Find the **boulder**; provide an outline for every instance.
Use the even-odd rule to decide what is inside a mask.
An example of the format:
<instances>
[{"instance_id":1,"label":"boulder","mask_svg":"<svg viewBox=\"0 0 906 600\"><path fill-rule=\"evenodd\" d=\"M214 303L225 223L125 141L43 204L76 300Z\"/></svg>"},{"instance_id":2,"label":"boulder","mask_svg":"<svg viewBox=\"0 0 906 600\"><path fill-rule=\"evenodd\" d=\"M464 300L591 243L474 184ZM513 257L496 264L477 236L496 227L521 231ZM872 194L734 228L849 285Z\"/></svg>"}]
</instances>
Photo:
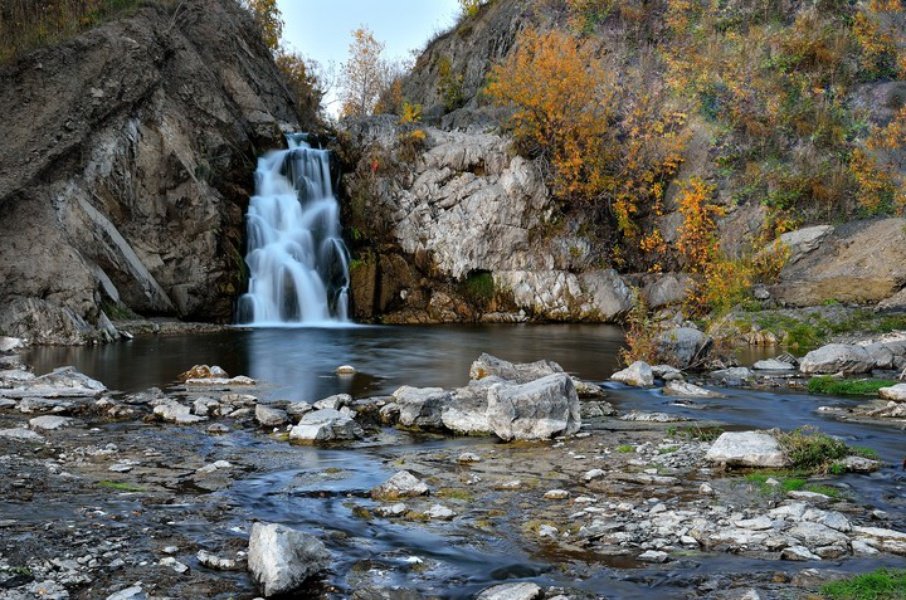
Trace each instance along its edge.
<instances>
[{"instance_id":1,"label":"boulder","mask_svg":"<svg viewBox=\"0 0 906 600\"><path fill-rule=\"evenodd\" d=\"M534 600L542 597L542 590L537 584L529 582L520 582L497 585L486 589L479 593L475 600Z\"/></svg>"},{"instance_id":2,"label":"boulder","mask_svg":"<svg viewBox=\"0 0 906 600\"><path fill-rule=\"evenodd\" d=\"M745 367L730 367L732 368L723 369L711 372L710 377L721 382L726 385L735 386L741 385L746 382L754 378L754 373L749 369Z\"/></svg>"},{"instance_id":3,"label":"boulder","mask_svg":"<svg viewBox=\"0 0 906 600\"><path fill-rule=\"evenodd\" d=\"M714 392L693 384L681 381L670 381L664 389L664 394L672 396L687 397L712 398L723 397L720 393Z\"/></svg>"},{"instance_id":4,"label":"boulder","mask_svg":"<svg viewBox=\"0 0 906 600\"><path fill-rule=\"evenodd\" d=\"M105 385L79 372L72 366L58 368L50 373L21 381L16 387L9 389L0 389L0 397L23 398L33 397L42 398L96 398L108 390Z\"/></svg>"},{"instance_id":5,"label":"boulder","mask_svg":"<svg viewBox=\"0 0 906 600\"><path fill-rule=\"evenodd\" d=\"M0 336L0 353L8 353L23 348L25 345L23 340L19 338Z\"/></svg>"},{"instance_id":6,"label":"boulder","mask_svg":"<svg viewBox=\"0 0 906 600\"><path fill-rule=\"evenodd\" d=\"M218 366L200 365L196 365L176 377L180 381L185 382L191 379L228 379L229 375L225 370Z\"/></svg>"},{"instance_id":7,"label":"boulder","mask_svg":"<svg viewBox=\"0 0 906 600\"><path fill-rule=\"evenodd\" d=\"M439 429L443 426L442 414L443 410L451 401L451 393L441 388L416 388L404 385L393 393L393 397L399 408L399 424L405 427L415 427L423 429Z\"/></svg>"},{"instance_id":8,"label":"boulder","mask_svg":"<svg viewBox=\"0 0 906 600\"><path fill-rule=\"evenodd\" d=\"M295 441L320 441L351 440L359 438L364 434L362 429L354 419L342 412L330 409L323 409L306 413L295 427L290 431L289 438Z\"/></svg>"},{"instance_id":9,"label":"boulder","mask_svg":"<svg viewBox=\"0 0 906 600\"><path fill-rule=\"evenodd\" d=\"M352 404L353 400L349 394L337 394L315 402L314 408L319 410L324 409L329 409L338 410L344 407Z\"/></svg>"},{"instance_id":10,"label":"boulder","mask_svg":"<svg viewBox=\"0 0 906 600\"><path fill-rule=\"evenodd\" d=\"M796 367L790 363L775 359L767 359L755 362L752 368L755 370L770 371L786 371L795 370Z\"/></svg>"},{"instance_id":11,"label":"boulder","mask_svg":"<svg viewBox=\"0 0 906 600\"><path fill-rule=\"evenodd\" d=\"M554 374L525 384L514 385L498 384L491 387L488 396L488 421L495 435L506 441L514 439L528 440L547 439L556 434L571 434L577 432L581 425L581 420L578 397L570 377L564 374Z\"/></svg>"},{"instance_id":12,"label":"boulder","mask_svg":"<svg viewBox=\"0 0 906 600\"><path fill-rule=\"evenodd\" d=\"M517 383L526 383L553 374L564 372L561 366L552 361L542 360L530 363L514 363L483 353L470 367L469 375L471 380L479 380L489 377L496 377L500 379Z\"/></svg>"},{"instance_id":13,"label":"boulder","mask_svg":"<svg viewBox=\"0 0 906 600\"><path fill-rule=\"evenodd\" d=\"M850 539L843 533L825 525L820 523L808 522L802 522L793 526L787 533L807 547L811 549L836 544L840 544L847 545Z\"/></svg>"},{"instance_id":14,"label":"boulder","mask_svg":"<svg viewBox=\"0 0 906 600\"><path fill-rule=\"evenodd\" d=\"M442 420L444 427L456 433L468 435L492 433L492 428L488 419L488 397L489 391L492 386L503 382L496 377L490 376L477 380L471 381L468 386L455 390L452 395L452 401L442 410Z\"/></svg>"},{"instance_id":15,"label":"boulder","mask_svg":"<svg viewBox=\"0 0 906 600\"><path fill-rule=\"evenodd\" d=\"M667 273L642 289L642 294L645 299L647 304L650 309L657 309L676 304L682 303L686 298L693 285L692 279L687 274L679 273Z\"/></svg>"},{"instance_id":16,"label":"boulder","mask_svg":"<svg viewBox=\"0 0 906 600\"><path fill-rule=\"evenodd\" d=\"M185 406L172 399L168 399L154 407L153 411L156 416L163 420L175 423L179 425L187 425L205 421L205 417L193 414L188 406Z\"/></svg>"},{"instance_id":17,"label":"boulder","mask_svg":"<svg viewBox=\"0 0 906 600\"><path fill-rule=\"evenodd\" d=\"M681 380L683 377L682 371L670 365L661 364L659 365L652 365L651 369L655 377L667 381Z\"/></svg>"},{"instance_id":18,"label":"boulder","mask_svg":"<svg viewBox=\"0 0 906 600\"><path fill-rule=\"evenodd\" d=\"M713 342L711 338L699 330L691 327L675 327L659 334L656 339L658 355L661 361L682 369L690 368L700 363L709 353Z\"/></svg>"},{"instance_id":19,"label":"boulder","mask_svg":"<svg viewBox=\"0 0 906 600\"><path fill-rule=\"evenodd\" d=\"M778 442L773 436L767 433L754 431L744 432L724 432L714 443L705 456L708 461L729 466L752 467L785 467L789 462Z\"/></svg>"},{"instance_id":20,"label":"boulder","mask_svg":"<svg viewBox=\"0 0 906 600\"><path fill-rule=\"evenodd\" d=\"M896 384L892 386L880 388L878 392L881 398L898 402L906 402L906 383L902 384Z\"/></svg>"},{"instance_id":21,"label":"boulder","mask_svg":"<svg viewBox=\"0 0 906 600\"><path fill-rule=\"evenodd\" d=\"M34 430L49 431L55 431L66 427L73 423L74 420L70 418L57 416L41 416L30 419L29 424L30 428Z\"/></svg>"},{"instance_id":22,"label":"boulder","mask_svg":"<svg viewBox=\"0 0 906 600\"><path fill-rule=\"evenodd\" d=\"M833 374L840 373L847 375L870 372L875 366L874 360L864 347L844 344L829 344L807 354L800 362L800 371L804 374Z\"/></svg>"},{"instance_id":23,"label":"boulder","mask_svg":"<svg viewBox=\"0 0 906 600\"><path fill-rule=\"evenodd\" d=\"M384 483L372 489L371 494L372 498L383 500L392 500L407 497L416 497L428 494L428 486L408 471L403 470L396 473Z\"/></svg>"},{"instance_id":24,"label":"boulder","mask_svg":"<svg viewBox=\"0 0 906 600\"><path fill-rule=\"evenodd\" d=\"M328 567L331 556L322 542L311 535L278 524L264 523L257 523L252 526L250 534L248 561L248 567L253 579L265 597L287 594L300 589L305 582Z\"/></svg>"},{"instance_id":25,"label":"boulder","mask_svg":"<svg viewBox=\"0 0 906 600\"><path fill-rule=\"evenodd\" d=\"M45 441L45 438L37 433L28 429L22 428L13 428L9 429L0 429L0 438L9 440L27 442L33 442L40 443Z\"/></svg>"},{"instance_id":26,"label":"boulder","mask_svg":"<svg viewBox=\"0 0 906 600\"><path fill-rule=\"evenodd\" d=\"M283 410L260 404L255 407L255 417L258 423L264 427L278 427L287 423L289 419L287 412Z\"/></svg>"},{"instance_id":27,"label":"boulder","mask_svg":"<svg viewBox=\"0 0 906 600\"><path fill-rule=\"evenodd\" d=\"M636 361L626 368L613 374L611 380L637 387L648 387L654 385L654 375L650 366L645 361Z\"/></svg>"}]
</instances>

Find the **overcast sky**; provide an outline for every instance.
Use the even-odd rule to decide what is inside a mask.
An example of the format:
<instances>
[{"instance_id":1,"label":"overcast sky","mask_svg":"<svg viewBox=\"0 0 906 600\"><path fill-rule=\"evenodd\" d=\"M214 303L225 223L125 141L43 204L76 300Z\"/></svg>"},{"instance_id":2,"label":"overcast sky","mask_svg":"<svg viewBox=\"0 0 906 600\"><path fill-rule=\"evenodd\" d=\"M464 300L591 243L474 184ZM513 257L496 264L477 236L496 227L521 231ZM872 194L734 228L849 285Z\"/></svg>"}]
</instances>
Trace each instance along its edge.
<instances>
[{"instance_id":1,"label":"overcast sky","mask_svg":"<svg viewBox=\"0 0 906 600\"><path fill-rule=\"evenodd\" d=\"M378 40L386 44L385 54L387 58L406 58L413 49L421 49L433 34L452 26L459 9L457 0L277 0L285 22L283 38L287 46L324 65L332 61L338 66L346 59L352 31L362 25L369 27Z\"/></svg>"}]
</instances>

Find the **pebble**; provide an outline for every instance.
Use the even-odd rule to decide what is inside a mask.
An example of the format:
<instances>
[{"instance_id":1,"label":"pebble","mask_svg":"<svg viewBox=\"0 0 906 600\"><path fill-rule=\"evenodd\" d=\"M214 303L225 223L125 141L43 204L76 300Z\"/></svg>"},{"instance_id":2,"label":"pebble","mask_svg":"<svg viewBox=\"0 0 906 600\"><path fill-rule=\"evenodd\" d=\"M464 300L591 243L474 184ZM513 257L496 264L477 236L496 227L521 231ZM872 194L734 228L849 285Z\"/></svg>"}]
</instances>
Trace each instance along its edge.
<instances>
[{"instance_id":1,"label":"pebble","mask_svg":"<svg viewBox=\"0 0 906 600\"><path fill-rule=\"evenodd\" d=\"M560 500L569 498L570 494L567 490L559 489L552 489L545 493L543 497L548 500Z\"/></svg>"},{"instance_id":2,"label":"pebble","mask_svg":"<svg viewBox=\"0 0 906 600\"><path fill-rule=\"evenodd\" d=\"M457 461L460 463L476 463L481 461L481 457L476 454L467 452L459 455Z\"/></svg>"},{"instance_id":3,"label":"pebble","mask_svg":"<svg viewBox=\"0 0 906 600\"><path fill-rule=\"evenodd\" d=\"M178 574L184 574L189 571L189 567L172 557L165 557L160 560L159 563L162 566L168 567Z\"/></svg>"},{"instance_id":4,"label":"pebble","mask_svg":"<svg viewBox=\"0 0 906 600\"><path fill-rule=\"evenodd\" d=\"M648 550L638 556L638 560L646 562L661 563L665 563L668 559L668 554L662 551Z\"/></svg>"}]
</instances>

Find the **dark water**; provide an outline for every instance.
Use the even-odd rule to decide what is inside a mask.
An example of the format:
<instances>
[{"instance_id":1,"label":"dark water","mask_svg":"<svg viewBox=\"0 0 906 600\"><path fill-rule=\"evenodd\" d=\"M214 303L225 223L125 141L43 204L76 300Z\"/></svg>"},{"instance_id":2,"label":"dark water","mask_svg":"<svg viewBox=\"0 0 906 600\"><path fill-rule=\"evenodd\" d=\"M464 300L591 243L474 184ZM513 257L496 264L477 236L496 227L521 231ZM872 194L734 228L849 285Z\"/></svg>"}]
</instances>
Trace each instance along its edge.
<instances>
[{"instance_id":1,"label":"dark water","mask_svg":"<svg viewBox=\"0 0 906 600\"><path fill-rule=\"evenodd\" d=\"M269 385L264 397L312 402L341 391L355 395L389 393L401 385L453 387L466 384L471 363L484 351L517 362L551 359L561 364L563 368L586 379L604 380L617 369L617 355L622 343L622 331L617 327L602 325L487 325L479 326L389 327L359 327L328 329L272 329L240 330L204 335L163 338L144 338L103 346L83 348L37 348L27 358L39 373L63 365L72 365L113 389L130 392L175 382L178 374L197 364L219 365L232 375L248 375ZM346 363L359 371L354 378L337 378L335 368Z\"/></svg>"},{"instance_id":2,"label":"dark water","mask_svg":"<svg viewBox=\"0 0 906 600\"><path fill-rule=\"evenodd\" d=\"M609 598L685 598L695 594L693 581L711 574L786 571L818 566L859 572L883 565L904 566L904 559L891 556L817 563L783 563L719 554L679 560L667 568L594 564L589 577L572 578L560 568L572 559L526 548L519 531L487 533L455 526L436 527L378 519L370 521L354 516L349 500L368 507L367 491L393 474L392 462L414 448L471 449L493 441L470 438L418 439L394 432L395 438L356 448L297 448L290 464L278 457L271 466L239 480L221 496L244 511L243 517L234 524L238 538L251 519L277 522L314 532L326 540L336 559L331 582L347 593L352 570L365 563L386 574L386 585L413 587L448 598L469 598L484 587L504 581L531 580L544 585L573 586ZM511 326L369 327L342 329L282 329L228 332L182 338L152 338L95 348L34 350L28 358L41 372L69 363L116 389L130 391L172 383L178 373L197 363L219 364L232 374L247 374L269 384L266 397L312 401L340 391L361 395L388 393L400 385L455 387L467 382L470 363L483 351L517 362L550 358L581 378L603 381L617 368L622 335L616 327L579 325ZM731 428L795 428L811 424L850 443L875 449L889 466L873 475L834 478L830 483L849 487L854 497L890 512L894 522L906 520L906 478L898 466L906 455L904 432L895 428L837 421L817 411L820 405L851 406L859 401L797 394L782 390L775 393L736 389L722 390L724 398L696 400L697 409L680 405L657 389L637 390L609 384L609 399L622 411L637 410L658 411L726 423ZM273 442L251 432L239 432L215 442L266 451ZM204 524L180 523L174 525L202 544L211 533ZM339 379L333 372L341 364L353 364L360 373L352 379ZM413 557L433 565L426 581L414 570ZM318 479L329 466L344 473L330 482Z\"/></svg>"}]
</instances>

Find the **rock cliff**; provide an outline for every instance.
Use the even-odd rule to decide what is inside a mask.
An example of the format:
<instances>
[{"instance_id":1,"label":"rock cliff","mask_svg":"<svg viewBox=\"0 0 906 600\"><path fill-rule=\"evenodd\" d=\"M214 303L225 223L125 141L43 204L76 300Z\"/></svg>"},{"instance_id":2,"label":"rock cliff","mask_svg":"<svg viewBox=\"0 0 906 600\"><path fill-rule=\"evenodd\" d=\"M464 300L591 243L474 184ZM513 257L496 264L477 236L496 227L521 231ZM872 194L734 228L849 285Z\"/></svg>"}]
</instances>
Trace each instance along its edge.
<instances>
[{"instance_id":1,"label":"rock cliff","mask_svg":"<svg viewBox=\"0 0 906 600\"><path fill-rule=\"evenodd\" d=\"M126 17L102 25L57 46L34 52L0 69L0 106L8 117L0 122L4 150L0 155L0 331L41 343L80 343L117 335L109 319L134 313L221 322L231 320L235 296L242 291L244 217L257 154L283 144L281 127L298 128L295 106L250 17L233 0L202 0L181 5L177 11L150 2Z\"/></svg>"}]
</instances>

